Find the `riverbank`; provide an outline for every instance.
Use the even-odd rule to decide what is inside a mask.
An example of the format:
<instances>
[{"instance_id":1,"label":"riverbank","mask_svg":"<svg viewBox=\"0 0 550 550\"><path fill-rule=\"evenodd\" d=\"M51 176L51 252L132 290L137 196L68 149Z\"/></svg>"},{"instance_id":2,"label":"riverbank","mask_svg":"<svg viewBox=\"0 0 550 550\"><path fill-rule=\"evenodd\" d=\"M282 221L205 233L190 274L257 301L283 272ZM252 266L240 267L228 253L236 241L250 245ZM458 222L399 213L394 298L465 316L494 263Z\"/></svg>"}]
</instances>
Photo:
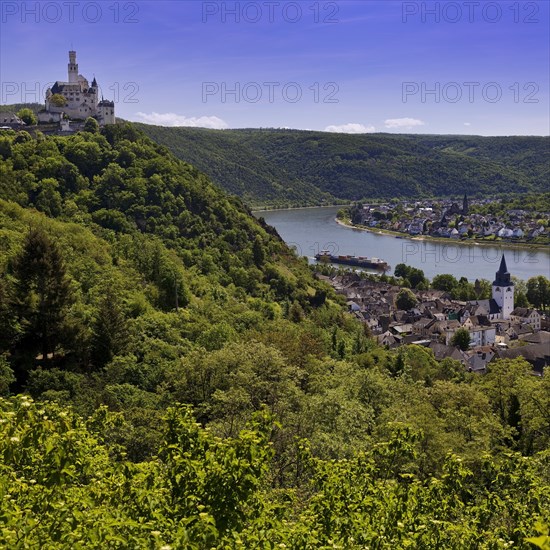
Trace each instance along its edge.
<instances>
[{"instance_id":1,"label":"riverbank","mask_svg":"<svg viewBox=\"0 0 550 550\"><path fill-rule=\"evenodd\" d=\"M440 243L451 243L464 246L478 246L497 247L500 245L508 248L512 248L532 250L548 250L548 244L505 241L480 241L473 239L461 240L425 235L412 236L407 234L391 230L370 228L363 226L353 225L349 219L343 220L335 218L336 223L346 228L368 232L376 234L398 237L405 240L433 242Z\"/></svg>"},{"instance_id":2,"label":"riverbank","mask_svg":"<svg viewBox=\"0 0 550 550\"><path fill-rule=\"evenodd\" d=\"M256 206L254 207L250 207L252 213L263 212L267 212L285 210L301 210L323 208L332 208L339 207L343 208L350 207L352 203L346 203L344 204L338 203L334 204L328 204L308 206L281 207L273 206L274 207L266 206L260 207Z\"/></svg>"},{"instance_id":3,"label":"riverbank","mask_svg":"<svg viewBox=\"0 0 550 550\"><path fill-rule=\"evenodd\" d=\"M540 275L547 276L550 266L550 246L543 250L511 248L504 243L492 247L488 245L478 246L455 246L447 241L428 244L403 238L397 239L394 234L384 234L361 230L354 230L342 223L336 223L337 208L302 209L301 210L273 211L255 214L264 218L268 224L275 227L282 239L296 249L298 256L307 256L313 264L312 258L322 250L329 250L334 254L376 257L384 260L393 266L403 263L422 270L428 279L433 279L436 275L452 273L456 278L465 277L471 282L481 279L493 280L503 253L505 253L510 273L523 280Z\"/></svg>"}]
</instances>

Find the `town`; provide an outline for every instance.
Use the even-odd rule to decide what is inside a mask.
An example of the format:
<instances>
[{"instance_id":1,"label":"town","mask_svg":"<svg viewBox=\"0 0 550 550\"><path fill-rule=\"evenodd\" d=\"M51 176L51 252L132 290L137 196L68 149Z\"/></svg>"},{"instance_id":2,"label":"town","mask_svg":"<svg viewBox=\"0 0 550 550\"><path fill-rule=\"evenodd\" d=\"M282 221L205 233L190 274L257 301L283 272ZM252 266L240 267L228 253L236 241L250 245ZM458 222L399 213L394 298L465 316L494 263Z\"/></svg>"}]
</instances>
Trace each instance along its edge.
<instances>
[{"instance_id":1,"label":"town","mask_svg":"<svg viewBox=\"0 0 550 550\"><path fill-rule=\"evenodd\" d=\"M425 235L437 238L483 241L528 242L542 244L548 244L550 212L524 208L507 210L501 213L496 213L500 200L483 199L473 200L464 195L461 206L458 201L444 200L392 201L388 203L370 204L359 203L350 208L350 220L353 225L374 230L391 231L405 234L412 237Z\"/></svg>"},{"instance_id":2,"label":"town","mask_svg":"<svg viewBox=\"0 0 550 550\"><path fill-rule=\"evenodd\" d=\"M364 323L370 333L380 344L389 348L396 348L402 345L414 344L430 348L438 360L449 358L460 361L468 371L482 373L486 371L487 365L493 359L523 357L532 365L534 373L541 375L545 366L550 365L550 320L537 309L528 307L517 307L514 296L515 286L503 255L491 287L492 298L488 299L462 300L453 299L447 290L413 290L372 278L362 278L359 273L351 272L326 275L318 273L317 277L331 284L339 294L345 296L350 313ZM409 296L408 302L400 297ZM460 334L466 339L461 341Z\"/></svg>"}]
</instances>

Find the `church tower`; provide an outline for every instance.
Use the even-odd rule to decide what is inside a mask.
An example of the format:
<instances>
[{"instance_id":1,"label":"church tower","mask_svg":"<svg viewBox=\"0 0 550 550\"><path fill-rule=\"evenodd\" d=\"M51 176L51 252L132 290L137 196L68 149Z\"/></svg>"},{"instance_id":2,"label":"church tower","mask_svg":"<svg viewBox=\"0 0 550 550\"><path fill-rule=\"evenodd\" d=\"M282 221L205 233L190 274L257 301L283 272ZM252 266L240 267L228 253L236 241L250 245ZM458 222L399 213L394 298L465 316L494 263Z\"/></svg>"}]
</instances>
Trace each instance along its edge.
<instances>
[{"instance_id":1,"label":"church tower","mask_svg":"<svg viewBox=\"0 0 550 550\"><path fill-rule=\"evenodd\" d=\"M76 84L78 81L78 65L76 62L76 51L71 50L69 53L68 76L68 82L71 84Z\"/></svg>"},{"instance_id":2,"label":"church tower","mask_svg":"<svg viewBox=\"0 0 550 550\"><path fill-rule=\"evenodd\" d=\"M502 319L509 319L510 315L514 309L514 284L511 280L511 276L507 269L505 258L503 254L499 269L496 273L495 281L492 284L492 297L501 309L501 315Z\"/></svg>"},{"instance_id":3,"label":"church tower","mask_svg":"<svg viewBox=\"0 0 550 550\"><path fill-rule=\"evenodd\" d=\"M463 200L462 215L464 215L465 216L469 214L469 204L468 199L466 194L465 193Z\"/></svg>"}]
</instances>

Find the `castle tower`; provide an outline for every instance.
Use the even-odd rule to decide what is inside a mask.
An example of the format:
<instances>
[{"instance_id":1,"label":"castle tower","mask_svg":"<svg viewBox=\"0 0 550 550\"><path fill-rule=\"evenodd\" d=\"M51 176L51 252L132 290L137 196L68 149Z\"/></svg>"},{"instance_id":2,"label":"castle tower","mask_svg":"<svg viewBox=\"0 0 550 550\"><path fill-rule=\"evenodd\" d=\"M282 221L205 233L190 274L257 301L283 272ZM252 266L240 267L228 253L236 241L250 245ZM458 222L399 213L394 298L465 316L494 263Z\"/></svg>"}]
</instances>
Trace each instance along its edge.
<instances>
[{"instance_id":1,"label":"castle tower","mask_svg":"<svg viewBox=\"0 0 550 550\"><path fill-rule=\"evenodd\" d=\"M514 309L514 284L511 280L511 276L507 269L505 258L503 253L499 269L496 273L495 281L492 284L492 296L501 309L501 315L502 319L509 319L510 315Z\"/></svg>"},{"instance_id":2,"label":"castle tower","mask_svg":"<svg viewBox=\"0 0 550 550\"><path fill-rule=\"evenodd\" d=\"M467 196L465 193L463 200L462 215L466 216L469 212L469 205Z\"/></svg>"},{"instance_id":3,"label":"castle tower","mask_svg":"<svg viewBox=\"0 0 550 550\"><path fill-rule=\"evenodd\" d=\"M69 53L68 76L68 82L71 84L76 84L78 81L78 65L76 62L76 51L71 50Z\"/></svg>"},{"instance_id":4,"label":"castle tower","mask_svg":"<svg viewBox=\"0 0 550 550\"><path fill-rule=\"evenodd\" d=\"M97 110L98 116L98 120L101 126L109 124L115 124L116 122L114 111L114 102L102 99L98 104Z\"/></svg>"},{"instance_id":5,"label":"castle tower","mask_svg":"<svg viewBox=\"0 0 550 550\"><path fill-rule=\"evenodd\" d=\"M96 80L95 75L94 77L90 88L88 91L91 97L90 96L90 101L93 107L94 111L98 112L97 111L98 104L99 98L99 87Z\"/></svg>"}]
</instances>

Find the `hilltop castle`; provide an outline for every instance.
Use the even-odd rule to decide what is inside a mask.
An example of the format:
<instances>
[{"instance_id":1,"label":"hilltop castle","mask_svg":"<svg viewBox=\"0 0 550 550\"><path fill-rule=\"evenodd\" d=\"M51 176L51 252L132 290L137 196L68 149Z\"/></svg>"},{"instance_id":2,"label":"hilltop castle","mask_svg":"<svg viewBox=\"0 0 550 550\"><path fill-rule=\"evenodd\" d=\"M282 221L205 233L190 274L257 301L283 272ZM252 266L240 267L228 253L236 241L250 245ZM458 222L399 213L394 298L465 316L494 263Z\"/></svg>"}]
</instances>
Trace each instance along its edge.
<instances>
[{"instance_id":1,"label":"hilltop castle","mask_svg":"<svg viewBox=\"0 0 550 550\"><path fill-rule=\"evenodd\" d=\"M115 123L115 115L114 102L103 99L99 100L99 86L94 76L91 86L87 79L78 73L78 65L76 61L76 51L69 51L68 76L68 82L56 81L52 87L47 89L45 99L45 112L40 113L40 118L45 122L59 120L65 115L72 119L83 120L89 117L96 118L100 126ZM65 99L65 105L60 100L59 95Z\"/></svg>"}]
</instances>

